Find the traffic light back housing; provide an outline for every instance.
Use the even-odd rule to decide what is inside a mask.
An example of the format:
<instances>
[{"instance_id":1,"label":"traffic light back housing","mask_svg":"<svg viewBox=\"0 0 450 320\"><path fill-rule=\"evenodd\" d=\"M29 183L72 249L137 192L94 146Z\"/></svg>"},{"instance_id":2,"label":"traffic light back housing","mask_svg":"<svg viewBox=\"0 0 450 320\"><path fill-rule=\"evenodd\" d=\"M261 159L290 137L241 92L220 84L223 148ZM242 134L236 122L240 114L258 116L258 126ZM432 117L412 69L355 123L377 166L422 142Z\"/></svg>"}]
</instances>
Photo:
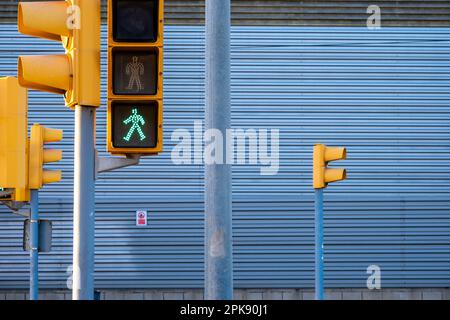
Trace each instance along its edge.
<instances>
[{"instance_id":1,"label":"traffic light back housing","mask_svg":"<svg viewBox=\"0 0 450 320\"><path fill-rule=\"evenodd\" d=\"M100 107L100 0L67 0L65 1L20 2L18 6L18 28L21 33L33 36L61 42L65 49L65 54L30 56L20 56L18 63L18 78L21 85L28 88L60 94L64 94L66 105L72 107L78 105Z\"/></svg>"},{"instance_id":2,"label":"traffic light back housing","mask_svg":"<svg viewBox=\"0 0 450 320\"><path fill-rule=\"evenodd\" d=\"M31 129L30 140L29 181L29 189L41 189L46 184L61 181L62 175L60 170L44 170L44 163L55 162L62 160L62 150L46 149L44 147L47 142L56 142L61 140L63 136L62 130L46 128L38 124L34 124Z\"/></svg>"},{"instance_id":3,"label":"traffic light back housing","mask_svg":"<svg viewBox=\"0 0 450 320\"><path fill-rule=\"evenodd\" d=\"M346 148L340 147L328 147L322 144L318 144L314 146L313 159L313 187L317 189L324 188L326 187L328 183L343 180L347 178L347 174L345 169L337 168L327 168L327 164L332 161L342 160L346 159Z\"/></svg>"},{"instance_id":4,"label":"traffic light back housing","mask_svg":"<svg viewBox=\"0 0 450 320\"><path fill-rule=\"evenodd\" d=\"M30 194L27 188L28 182L28 120L27 116L28 108L28 98L27 89L20 87L16 77L0 78L0 175L0 188L13 189L14 191L12 195L8 200L24 202L29 201Z\"/></svg>"}]
</instances>

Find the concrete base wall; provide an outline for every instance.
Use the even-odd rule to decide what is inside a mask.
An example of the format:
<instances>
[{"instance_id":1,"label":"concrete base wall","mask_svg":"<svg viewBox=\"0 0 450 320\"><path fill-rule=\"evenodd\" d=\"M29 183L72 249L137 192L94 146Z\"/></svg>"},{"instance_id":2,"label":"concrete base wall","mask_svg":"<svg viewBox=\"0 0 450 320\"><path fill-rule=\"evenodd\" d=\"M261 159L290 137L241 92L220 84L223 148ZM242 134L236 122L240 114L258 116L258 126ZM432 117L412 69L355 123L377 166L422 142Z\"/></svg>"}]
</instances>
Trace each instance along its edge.
<instances>
[{"instance_id":1,"label":"concrete base wall","mask_svg":"<svg viewBox=\"0 0 450 320\"><path fill-rule=\"evenodd\" d=\"M361 289L329 289L325 291L326 299L331 300L450 300L450 288L433 288L393 289L388 289L375 290ZM101 300L203 300L203 289L170 289L140 290L129 290L100 290L99 295ZM310 289L236 289L234 295L234 300L310 300L314 299L314 291ZM55 290L40 290L40 300L71 300L72 296L71 291ZM0 300L22 300L29 299L28 291L4 290L0 292Z\"/></svg>"}]
</instances>

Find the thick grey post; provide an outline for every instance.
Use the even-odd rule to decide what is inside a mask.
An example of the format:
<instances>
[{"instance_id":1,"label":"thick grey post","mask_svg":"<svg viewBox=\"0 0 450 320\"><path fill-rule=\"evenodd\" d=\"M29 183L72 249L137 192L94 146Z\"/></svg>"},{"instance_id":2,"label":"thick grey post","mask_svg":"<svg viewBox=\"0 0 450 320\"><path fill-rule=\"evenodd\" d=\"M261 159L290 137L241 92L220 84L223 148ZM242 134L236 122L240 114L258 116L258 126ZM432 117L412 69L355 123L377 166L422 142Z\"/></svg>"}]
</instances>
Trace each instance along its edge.
<instances>
[{"instance_id":1,"label":"thick grey post","mask_svg":"<svg viewBox=\"0 0 450 320\"><path fill-rule=\"evenodd\" d=\"M94 140L95 136L94 132L95 128L95 108L82 106L76 106L75 113L75 136L74 165L74 206L73 247L73 286L72 290L73 300L93 300L94 296L94 250L95 228L95 152Z\"/></svg>"},{"instance_id":2,"label":"thick grey post","mask_svg":"<svg viewBox=\"0 0 450 320\"><path fill-rule=\"evenodd\" d=\"M30 193L31 198L30 201L31 208L30 213L30 300L38 300L39 286L39 190L31 190Z\"/></svg>"},{"instance_id":3,"label":"thick grey post","mask_svg":"<svg viewBox=\"0 0 450 320\"><path fill-rule=\"evenodd\" d=\"M231 180L231 166L226 164L205 164L205 299L212 300L229 300L233 298L232 236ZM216 129L222 132L222 137L226 137L226 129L230 128L230 0L206 0L206 54L205 97L206 101L205 120L205 129ZM226 158L224 153L223 163Z\"/></svg>"}]
</instances>

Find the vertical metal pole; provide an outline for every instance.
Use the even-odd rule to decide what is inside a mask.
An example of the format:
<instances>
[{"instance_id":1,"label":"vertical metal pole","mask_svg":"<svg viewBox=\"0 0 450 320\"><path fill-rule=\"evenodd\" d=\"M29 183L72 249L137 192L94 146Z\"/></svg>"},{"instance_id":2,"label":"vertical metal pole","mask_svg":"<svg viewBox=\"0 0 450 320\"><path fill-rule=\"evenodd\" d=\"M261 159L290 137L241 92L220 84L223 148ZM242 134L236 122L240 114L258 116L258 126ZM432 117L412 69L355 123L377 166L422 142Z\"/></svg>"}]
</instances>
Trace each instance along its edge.
<instances>
[{"instance_id":1,"label":"vertical metal pole","mask_svg":"<svg viewBox=\"0 0 450 320\"><path fill-rule=\"evenodd\" d=\"M315 300L324 300L324 244L323 239L324 235L323 222L323 189L315 189Z\"/></svg>"},{"instance_id":2,"label":"vertical metal pole","mask_svg":"<svg viewBox=\"0 0 450 320\"><path fill-rule=\"evenodd\" d=\"M94 296L94 250L95 228L95 149L94 141L95 137L94 133L95 127L95 109L91 107L80 106L76 106L75 113L75 136L74 165L74 211L73 242L73 286L72 290L73 300L93 300Z\"/></svg>"},{"instance_id":3,"label":"vertical metal pole","mask_svg":"<svg viewBox=\"0 0 450 320\"><path fill-rule=\"evenodd\" d=\"M225 156L222 164L205 164L205 300L231 300L233 296L232 234L231 183L231 167L225 163ZM206 102L205 119L205 130L218 129L226 138L226 129L230 129L230 0L206 0L206 48L205 63L206 69L205 82L205 98Z\"/></svg>"},{"instance_id":4,"label":"vertical metal pole","mask_svg":"<svg viewBox=\"0 0 450 320\"><path fill-rule=\"evenodd\" d=\"M39 261L38 257L39 239L39 190L31 190L30 195L31 196L30 203L31 208L30 215L30 300L38 300L39 286Z\"/></svg>"}]
</instances>

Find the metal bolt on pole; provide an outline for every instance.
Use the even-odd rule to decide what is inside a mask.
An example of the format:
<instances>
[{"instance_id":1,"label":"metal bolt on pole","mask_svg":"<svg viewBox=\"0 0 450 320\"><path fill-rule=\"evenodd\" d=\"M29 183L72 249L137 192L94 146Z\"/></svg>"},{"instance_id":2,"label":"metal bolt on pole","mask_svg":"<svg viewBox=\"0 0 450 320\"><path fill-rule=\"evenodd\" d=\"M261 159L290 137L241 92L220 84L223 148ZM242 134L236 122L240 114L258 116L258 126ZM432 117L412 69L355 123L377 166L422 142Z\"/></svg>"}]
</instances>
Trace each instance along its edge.
<instances>
[{"instance_id":1,"label":"metal bolt on pole","mask_svg":"<svg viewBox=\"0 0 450 320\"><path fill-rule=\"evenodd\" d=\"M30 300L38 300L39 288L39 261L38 257L39 253L39 202L39 190L31 190L30 195L31 196L30 201L31 210L30 211Z\"/></svg>"},{"instance_id":2,"label":"metal bolt on pole","mask_svg":"<svg viewBox=\"0 0 450 320\"><path fill-rule=\"evenodd\" d=\"M315 300L324 300L324 243L323 239L324 235L323 222L323 188L315 189Z\"/></svg>"},{"instance_id":3,"label":"metal bolt on pole","mask_svg":"<svg viewBox=\"0 0 450 320\"><path fill-rule=\"evenodd\" d=\"M73 289L72 287L73 300L93 300L94 296L94 251L95 229L95 162L96 158L94 141L95 137L95 108L83 106L76 106L75 113L75 136L74 165L74 216L73 239Z\"/></svg>"},{"instance_id":4,"label":"metal bolt on pole","mask_svg":"<svg viewBox=\"0 0 450 320\"><path fill-rule=\"evenodd\" d=\"M232 236L231 180L231 167L225 163L205 164L205 300L231 300L233 295ZM226 130L230 128L230 4L230 0L206 0L206 47L205 64L206 68L205 81L205 130L216 129L220 131L225 138Z\"/></svg>"}]
</instances>

